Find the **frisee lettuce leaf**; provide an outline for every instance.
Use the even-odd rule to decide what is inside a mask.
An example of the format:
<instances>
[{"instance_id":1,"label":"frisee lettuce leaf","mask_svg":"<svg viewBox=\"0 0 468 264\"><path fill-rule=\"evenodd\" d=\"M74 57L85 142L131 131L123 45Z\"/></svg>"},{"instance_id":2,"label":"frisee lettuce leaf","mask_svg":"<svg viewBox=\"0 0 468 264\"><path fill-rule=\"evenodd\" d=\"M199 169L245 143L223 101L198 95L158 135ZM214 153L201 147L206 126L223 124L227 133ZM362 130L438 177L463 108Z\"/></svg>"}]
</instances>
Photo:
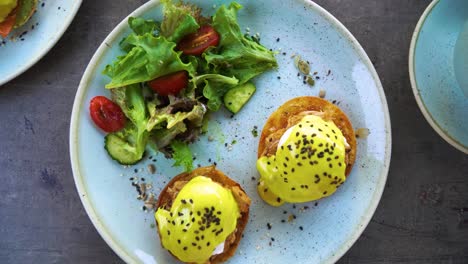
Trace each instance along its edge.
<instances>
[{"instance_id":1,"label":"frisee lettuce leaf","mask_svg":"<svg viewBox=\"0 0 468 264\"><path fill-rule=\"evenodd\" d=\"M182 122L187 121L197 125L201 126L204 114L206 113L206 108L203 104L199 103L193 107L191 111L186 112L182 111L178 111L174 113L171 113L170 106L161 109L157 109L154 115L151 116L147 124L147 130L150 131L154 129L162 129L160 128L170 129L179 123L184 123Z\"/></svg>"},{"instance_id":2,"label":"frisee lettuce leaf","mask_svg":"<svg viewBox=\"0 0 468 264\"><path fill-rule=\"evenodd\" d=\"M163 37L154 37L151 33L147 33L141 36L131 35L126 39L126 43L135 46L126 55L118 57L116 61L111 65L107 65L103 73L112 78L111 82L104 86L109 89L126 86L132 84L145 82L178 71L184 70L193 76L195 71L194 67L189 63L182 63L179 52L174 51L176 44L167 40Z\"/></svg>"},{"instance_id":3,"label":"frisee lettuce leaf","mask_svg":"<svg viewBox=\"0 0 468 264\"><path fill-rule=\"evenodd\" d=\"M183 166L186 172L193 170L193 157L192 153L187 144L179 140L173 140L171 143L171 147L173 152L171 157L175 160L174 166Z\"/></svg>"}]
</instances>

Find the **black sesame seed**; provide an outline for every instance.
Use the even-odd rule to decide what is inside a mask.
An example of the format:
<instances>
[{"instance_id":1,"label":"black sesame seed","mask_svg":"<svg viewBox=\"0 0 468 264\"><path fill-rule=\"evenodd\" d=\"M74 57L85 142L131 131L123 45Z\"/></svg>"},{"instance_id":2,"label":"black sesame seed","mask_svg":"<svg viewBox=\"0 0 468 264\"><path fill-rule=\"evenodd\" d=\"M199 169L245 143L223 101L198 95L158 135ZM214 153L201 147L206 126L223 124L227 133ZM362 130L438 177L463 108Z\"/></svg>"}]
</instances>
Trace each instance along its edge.
<instances>
[{"instance_id":1,"label":"black sesame seed","mask_svg":"<svg viewBox=\"0 0 468 264\"><path fill-rule=\"evenodd\" d=\"M299 228L302 232L303 228L301 225Z\"/></svg>"},{"instance_id":2,"label":"black sesame seed","mask_svg":"<svg viewBox=\"0 0 468 264\"><path fill-rule=\"evenodd\" d=\"M179 239L177 240L178 244L181 244L181 240Z\"/></svg>"},{"instance_id":3,"label":"black sesame seed","mask_svg":"<svg viewBox=\"0 0 468 264\"><path fill-rule=\"evenodd\" d=\"M324 190L323 195L326 195L327 193L327 191L325 191Z\"/></svg>"},{"instance_id":4,"label":"black sesame seed","mask_svg":"<svg viewBox=\"0 0 468 264\"><path fill-rule=\"evenodd\" d=\"M280 221L283 223L287 222L283 219Z\"/></svg>"},{"instance_id":5,"label":"black sesame seed","mask_svg":"<svg viewBox=\"0 0 468 264\"><path fill-rule=\"evenodd\" d=\"M281 202L281 198L277 197L277 199L276 199L279 204Z\"/></svg>"},{"instance_id":6,"label":"black sesame seed","mask_svg":"<svg viewBox=\"0 0 468 264\"><path fill-rule=\"evenodd\" d=\"M201 246L198 246L198 249L201 250Z\"/></svg>"},{"instance_id":7,"label":"black sesame seed","mask_svg":"<svg viewBox=\"0 0 468 264\"><path fill-rule=\"evenodd\" d=\"M184 247L183 250L186 251L187 249L187 247Z\"/></svg>"},{"instance_id":8,"label":"black sesame seed","mask_svg":"<svg viewBox=\"0 0 468 264\"><path fill-rule=\"evenodd\" d=\"M183 199L180 201L184 204L186 204L187 203L185 199Z\"/></svg>"},{"instance_id":9,"label":"black sesame seed","mask_svg":"<svg viewBox=\"0 0 468 264\"><path fill-rule=\"evenodd\" d=\"M192 243L193 246L197 246L197 244L193 242Z\"/></svg>"},{"instance_id":10,"label":"black sesame seed","mask_svg":"<svg viewBox=\"0 0 468 264\"><path fill-rule=\"evenodd\" d=\"M187 232L187 229L182 229L183 232Z\"/></svg>"},{"instance_id":11,"label":"black sesame seed","mask_svg":"<svg viewBox=\"0 0 468 264\"><path fill-rule=\"evenodd\" d=\"M270 231L272 227L270 223L267 223L267 227Z\"/></svg>"}]
</instances>

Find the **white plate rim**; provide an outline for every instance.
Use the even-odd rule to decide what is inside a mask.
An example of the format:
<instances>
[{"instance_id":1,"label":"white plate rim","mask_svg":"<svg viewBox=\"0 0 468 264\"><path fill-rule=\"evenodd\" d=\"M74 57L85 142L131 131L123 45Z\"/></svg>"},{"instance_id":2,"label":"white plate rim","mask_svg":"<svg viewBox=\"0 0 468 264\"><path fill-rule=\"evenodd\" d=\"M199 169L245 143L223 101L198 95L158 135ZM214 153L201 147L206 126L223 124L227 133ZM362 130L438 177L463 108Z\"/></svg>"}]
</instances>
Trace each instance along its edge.
<instances>
[{"instance_id":1,"label":"white plate rim","mask_svg":"<svg viewBox=\"0 0 468 264\"><path fill-rule=\"evenodd\" d=\"M418 22L413 33L409 53L409 59L408 63L409 67L409 73L412 90L416 101L419 108L425 118L431 127L448 143L452 146L466 154L468 154L468 148L456 140L447 133L441 127L433 117L427 108L420 94L415 74L415 57L416 47L419 37L420 32L428 16L432 11L436 5L441 1L439 0L433 0L425 10Z\"/></svg>"},{"instance_id":2,"label":"white plate rim","mask_svg":"<svg viewBox=\"0 0 468 264\"><path fill-rule=\"evenodd\" d=\"M74 101L71 118L69 143L70 145L70 157L73 175L77 190L86 212L91 221L100 235L116 254L127 263L139 263L139 261L131 256L112 236L99 219L92 204L87 195L86 184L81 176L78 149L78 122L80 115L80 111L88 83L90 78L94 72L95 67L101 58L103 53L109 48L106 44L113 41L117 36L127 25L127 21L130 16L139 16L148 9L159 4L159 0L150 0L131 13L118 24L105 39L96 51L87 67L81 80ZM379 77L370 59L358 41L342 23L322 7L310 0L302 0L307 7L318 12L331 22L334 26L336 30L340 31L350 42L362 59L364 63L370 71L376 84L384 111L384 118L386 134L385 158L376 187L369 206L359 223L358 227L346 242L328 259L323 262L327 264L335 263L347 252L360 236L369 223L381 199L386 182L390 164L392 140L391 137L391 127L389 111L384 91Z\"/></svg>"},{"instance_id":3,"label":"white plate rim","mask_svg":"<svg viewBox=\"0 0 468 264\"><path fill-rule=\"evenodd\" d=\"M29 61L25 64L12 73L3 78L0 77L0 87L5 84L22 74L37 63L41 59L52 49L61 38L70 25L77 13L82 3L82 0L72 0L76 3L72 6L72 10L69 16L63 22L63 26L51 39L46 47L39 52L33 55Z\"/></svg>"}]
</instances>

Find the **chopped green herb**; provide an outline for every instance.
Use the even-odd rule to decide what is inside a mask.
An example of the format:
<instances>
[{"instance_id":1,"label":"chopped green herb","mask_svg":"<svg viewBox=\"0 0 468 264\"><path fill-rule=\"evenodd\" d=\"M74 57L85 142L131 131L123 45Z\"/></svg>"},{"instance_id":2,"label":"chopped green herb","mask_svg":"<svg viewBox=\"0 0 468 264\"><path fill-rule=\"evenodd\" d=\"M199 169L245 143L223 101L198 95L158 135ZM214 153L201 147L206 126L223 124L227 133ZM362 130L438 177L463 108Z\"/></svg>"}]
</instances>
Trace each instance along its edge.
<instances>
[{"instance_id":1,"label":"chopped green herb","mask_svg":"<svg viewBox=\"0 0 468 264\"><path fill-rule=\"evenodd\" d=\"M257 137L258 136L258 132L257 127L254 127L251 132L254 137Z\"/></svg>"}]
</instances>

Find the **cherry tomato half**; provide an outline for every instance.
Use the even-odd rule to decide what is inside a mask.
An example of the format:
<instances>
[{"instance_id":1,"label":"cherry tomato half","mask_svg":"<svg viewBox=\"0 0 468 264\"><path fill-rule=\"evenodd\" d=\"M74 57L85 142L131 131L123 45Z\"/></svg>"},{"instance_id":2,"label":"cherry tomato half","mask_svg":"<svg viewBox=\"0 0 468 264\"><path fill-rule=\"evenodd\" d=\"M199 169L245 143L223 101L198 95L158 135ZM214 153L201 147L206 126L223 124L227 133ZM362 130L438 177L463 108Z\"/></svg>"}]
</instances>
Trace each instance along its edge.
<instances>
[{"instance_id":1,"label":"cherry tomato half","mask_svg":"<svg viewBox=\"0 0 468 264\"><path fill-rule=\"evenodd\" d=\"M188 35L183 38L178 44L178 49L182 51L185 55L201 55L208 47L213 46L217 46L219 43L220 37L218 33L214 29L214 28L208 25L204 25L199 28L197 32Z\"/></svg>"},{"instance_id":2,"label":"cherry tomato half","mask_svg":"<svg viewBox=\"0 0 468 264\"><path fill-rule=\"evenodd\" d=\"M123 112L119 106L107 98L103 96L95 96L90 102L90 106L89 108L91 117L95 124L104 131L109 133L118 131L124 127L126 122L126 118Z\"/></svg>"},{"instance_id":3,"label":"cherry tomato half","mask_svg":"<svg viewBox=\"0 0 468 264\"><path fill-rule=\"evenodd\" d=\"M177 94L188 85L188 73L185 71L179 71L171 74L160 77L148 82L149 87L153 90L160 95L166 96L170 94L175 95Z\"/></svg>"},{"instance_id":4,"label":"cherry tomato half","mask_svg":"<svg viewBox=\"0 0 468 264\"><path fill-rule=\"evenodd\" d=\"M13 29L14 26L16 21L16 13L17 9L16 7L4 21L0 23L0 36L3 36L1 37L6 38Z\"/></svg>"}]
</instances>

